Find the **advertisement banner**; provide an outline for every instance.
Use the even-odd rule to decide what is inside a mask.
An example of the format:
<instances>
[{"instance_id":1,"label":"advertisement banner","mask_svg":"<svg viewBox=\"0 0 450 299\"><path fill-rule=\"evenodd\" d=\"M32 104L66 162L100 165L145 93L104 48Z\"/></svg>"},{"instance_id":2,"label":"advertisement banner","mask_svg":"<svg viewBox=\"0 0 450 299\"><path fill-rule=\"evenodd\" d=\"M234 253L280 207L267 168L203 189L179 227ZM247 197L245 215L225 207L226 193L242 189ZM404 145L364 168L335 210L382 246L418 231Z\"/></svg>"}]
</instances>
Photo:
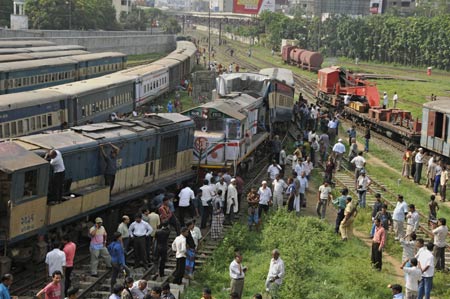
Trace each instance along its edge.
<instances>
[{"instance_id":1,"label":"advertisement banner","mask_svg":"<svg viewBox=\"0 0 450 299\"><path fill-rule=\"evenodd\" d=\"M275 11L275 0L233 0L233 12L235 13L250 14L259 14L263 11L266 10Z\"/></svg>"}]
</instances>

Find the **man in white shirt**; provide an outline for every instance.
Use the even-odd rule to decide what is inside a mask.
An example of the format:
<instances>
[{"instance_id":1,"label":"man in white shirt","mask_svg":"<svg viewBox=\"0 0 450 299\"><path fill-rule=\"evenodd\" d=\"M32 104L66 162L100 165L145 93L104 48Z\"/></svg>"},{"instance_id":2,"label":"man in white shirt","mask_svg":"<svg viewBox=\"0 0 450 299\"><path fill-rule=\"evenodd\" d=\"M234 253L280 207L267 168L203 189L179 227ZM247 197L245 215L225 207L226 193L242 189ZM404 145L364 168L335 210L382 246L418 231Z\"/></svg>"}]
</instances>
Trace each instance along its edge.
<instances>
[{"instance_id":1,"label":"man in white shirt","mask_svg":"<svg viewBox=\"0 0 450 299\"><path fill-rule=\"evenodd\" d=\"M318 196L318 200L316 208L316 212L320 220L321 219L325 219L326 212L326 208L329 204L333 197L331 193L332 190L327 181L324 181L322 185L319 188Z\"/></svg>"},{"instance_id":2,"label":"man in white shirt","mask_svg":"<svg viewBox=\"0 0 450 299\"><path fill-rule=\"evenodd\" d=\"M399 240L399 239L404 237L404 226L405 216L408 212L408 206L406 202L404 200L402 195L398 195L397 203L395 208L393 212L393 226L395 238L395 240Z\"/></svg>"},{"instance_id":3,"label":"man in white shirt","mask_svg":"<svg viewBox=\"0 0 450 299\"><path fill-rule=\"evenodd\" d=\"M423 159L425 155L423 149L421 148L419 148L419 150L417 154L415 156L415 161L416 169L414 177L414 181L416 184L420 184L421 177L423 165Z\"/></svg>"},{"instance_id":4,"label":"man in white shirt","mask_svg":"<svg viewBox=\"0 0 450 299\"><path fill-rule=\"evenodd\" d=\"M437 223L432 223L434 239L434 246L435 244L434 253L436 261L436 270L441 271L445 270L445 250L447 246L446 238L448 234L448 228L446 225L446 218L439 218Z\"/></svg>"},{"instance_id":5,"label":"man in white shirt","mask_svg":"<svg viewBox=\"0 0 450 299\"><path fill-rule=\"evenodd\" d=\"M179 204L178 208L179 212L179 218L181 226L185 226L185 224L184 220L186 215L191 215L191 209L190 204L191 206L191 200L195 200L195 195L193 191L190 187L189 185L186 185L180 192L178 196L179 198ZM205 177L205 181L207 180Z\"/></svg>"},{"instance_id":6,"label":"man in white shirt","mask_svg":"<svg viewBox=\"0 0 450 299\"><path fill-rule=\"evenodd\" d=\"M383 109L387 109L388 107L388 97L387 92L384 92L383 97Z\"/></svg>"},{"instance_id":7,"label":"man in white shirt","mask_svg":"<svg viewBox=\"0 0 450 299\"><path fill-rule=\"evenodd\" d=\"M332 151L336 161L336 170L339 171L340 171L340 167L343 155L344 155L345 151L346 151L345 146L342 142L342 139L338 139L338 141L333 147Z\"/></svg>"},{"instance_id":8,"label":"man in white shirt","mask_svg":"<svg viewBox=\"0 0 450 299\"><path fill-rule=\"evenodd\" d=\"M302 171L300 175L300 176L297 177L299 182L299 200L298 204L301 205L297 207L296 204L298 203L294 203L294 208L295 208L297 213L300 212L300 206L302 207L306 207L306 196L305 198L306 191L308 187L308 179L307 179L305 171Z\"/></svg>"},{"instance_id":9,"label":"man in white shirt","mask_svg":"<svg viewBox=\"0 0 450 299\"><path fill-rule=\"evenodd\" d=\"M351 164L355 165L355 188L357 188L357 180L360 175L360 171L365 167L366 161L363 156L363 152L361 151L359 151L357 156L353 158L350 162Z\"/></svg>"},{"instance_id":10,"label":"man in white shirt","mask_svg":"<svg viewBox=\"0 0 450 299\"><path fill-rule=\"evenodd\" d=\"M336 134L337 136L336 131L338 124L337 119L334 117L333 117L329 120L328 125L328 134L331 145L332 144L335 142Z\"/></svg>"},{"instance_id":11,"label":"man in white shirt","mask_svg":"<svg viewBox=\"0 0 450 299\"><path fill-rule=\"evenodd\" d=\"M225 198L228 187L228 186L224 180L225 179L221 176L219 180L215 185L215 191L217 195L218 193L219 192L217 191L222 190L221 199L221 206L223 207L225 202L226 198Z\"/></svg>"},{"instance_id":12,"label":"man in white shirt","mask_svg":"<svg viewBox=\"0 0 450 299\"><path fill-rule=\"evenodd\" d=\"M272 258L270 264L269 270L266 281L265 285L267 293L268 292L272 292L272 297L277 298L276 294L280 285L282 284L282 280L285 274L285 268L283 260L280 257L280 253L278 249L274 249L272 252Z\"/></svg>"},{"instance_id":13,"label":"man in white shirt","mask_svg":"<svg viewBox=\"0 0 450 299\"><path fill-rule=\"evenodd\" d=\"M52 277L52 275L55 271L59 271L64 274L65 273L66 259L65 253L61 250L60 249L60 243L56 241L51 245L53 249L49 252L47 253L45 261L46 265L47 272L49 277Z\"/></svg>"},{"instance_id":14,"label":"man in white shirt","mask_svg":"<svg viewBox=\"0 0 450 299\"><path fill-rule=\"evenodd\" d=\"M231 223L234 218L234 214L238 212L238 200L237 183L235 178L232 178L227 190L226 212L227 218L227 222L231 224Z\"/></svg>"},{"instance_id":15,"label":"man in white shirt","mask_svg":"<svg viewBox=\"0 0 450 299\"><path fill-rule=\"evenodd\" d=\"M142 214L138 213L135 217L135 221L129 226L129 234L133 241L133 245L135 252L135 268L139 264L146 268L148 263L147 259L146 244L146 238L152 234L153 230L151 226L146 222L142 218Z\"/></svg>"},{"instance_id":16,"label":"man in white shirt","mask_svg":"<svg viewBox=\"0 0 450 299\"><path fill-rule=\"evenodd\" d=\"M63 195L64 189L65 171L65 167L61 152L55 149L49 151L43 158L49 160L53 170L53 174L51 182L52 189L51 195L52 201L61 201Z\"/></svg>"},{"instance_id":17,"label":"man in white shirt","mask_svg":"<svg viewBox=\"0 0 450 299\"><path fill-rule=\"evenodd\" d=\"M406 234L408 236L412 234L413 232L416 233L418 228L419 228L419 219L420 217L418 212L416 211L415 206L414 204L409 204L409 211L406 217L407 221L407 225Z\"/></svg>"},{"instance_id":18,"label":"man in white shirt","mask_svg":"<svg viewBox=\"0 0 450 299\"><path fill-rule=\"evenodd\" d=\"M405 283L406 293L406 298L417 298L418 292L419 282L422 278L422 274L421 270L417 267L418 265L418 261L415 257L410 260L411 267L402 267L405 274L405 278L406 284Z\"/></svg>"},{"instance_id":19,"label":"man in white shirt","mask_svg":"<svg viewBox=\"0 0 450 299\"><path fill-rule=\"evenodd\" d=\"M231 289L230 292L232 293L236 293L238 294L238 298L242 298L243 289L244 285L245 273L247 271L247 267L242 266L242 260L243 260L242 256L239 252L235 252L235 256L234 260L230 263L229 269L229 273L231 281L230 285Z\"/></svg>"},{"instance_id":20,"label":"man in white shirt","mask_svg":"<svg viewBox=\"0 0 450 299\"><path fill-rule=\"evenodd\" d=\"M423 239L418 239L416 243L417 243L419 249L415 257L416 257L418 261L418 265L422 273L422 279L419 284L418 294L418 298L424 298L429 299L431 293L433 282L434 271L435 271L434 257L432 253L433 247L434 246L432 243L428 243L425 249Z\"/></svg>"},{"instance_id":21,"label":"man in white shirt","mask_svg":"<svg viewBox=\"0 0 450 299\"><path fill-rule=\"evenodd\" d=\"M285 170L285 168L287 156L285 149L285 147L283 146L280 152L279 159L279 164L283 170L284 172Z\"/></svg>"},{"instance_id":22,"label":"man in white shirt","mask_svg":"<svg viewBox=\"0 0 450 299\"><path fill-rule=\"evenodd\" d=\"M186 237L187 237L189 233L189 229L185 227L184 226L181 230L181 234L177 237L175 239L172 244L172 251L176 252L176 269L174 273L174 278L173 283L180 285L182 284L182 279L185 273L186 255Z\"/></svg>"},{"instance_id":23,"label":"man in white shirt","mask_svg":"<svg viewBox=\"0 0 450 299\"><path fill-rule=\"evenodd\" d=\"M344 97L344 105L347 106L351 103L350 102L351 97L349 93L347 93Z\"/></svg>"},{"instance_id":24,"label":"man in white shirt","mask_svg":"<svg viewBox=\"0 0 450 299\"><path fill-rule=\"evenodd\" d=\"M314 167L313 162L312 164L311 159L309 155L304 162L301 164L303 165L302 169L305 173L305 174L308 179L310 178L310 174L312 171Z\"/></svg>"},{"instance_id":25,"label":"man in white shirt","mask_svg":"<svg viewBox=\"0 0 450 299\"><path fill-rule=\"evenodd\" d=\"M259 189L258 191L259 199L258 214L260 219L262 218L262 214L263 210L267 215L269 208L269 204L271 203L272 199L272 194L271 190L267 185L267 181L262 181L262 185Z\"/></svg>"},{"instance_id":26,"label":"man in white shirt","mask_svg":"<svg viewBox=\"0 0 450 299\"><path fill-rule=\"evenodd\" d=\"M371 183L371 182L370 178L366 175L366 173L364 169L360 171L360 175L357 180L357 184L358 186L357 190L358 194L358 198L359 204L361 208L365 208L366 206L366 198L367 190Z\"/></svg>"},{"instance_id":27,"label":"man in white shirt","mask_svg":"<svg viewBox=\"0 0 450 299\"><path fill-rule=\"evenodd\" d=\"M205 176L205 180L207 180L209 184L211 184L211 180L213 177L213 173L212 171L208 171Z\"/></svg>"},{"instance_id":28,"label":"man in white shirt","mask_svg":"<svg viewBox=\"0 0 450 299\"><path fill-rule=\"evenodd\" d=\"M283 194L287 187L288 187L284 180L280 178L282 177L278 174L275 179L272 183L273 189L274 190L273 195L274 208L276 209L284 207L283 206Z\"/></svg>"},{"instance_id":29,"label":"man in white shirt","mask_svg":"<svg viewBox=\"0 0 450 299\"><path fill-rule=\"evenodd\" d=\"M267 173L268 171L268 178L269 176L270 180L274 180L278 174L280 174L281 169L282 169L280 165L277 164L276 160L273 160L271 165L268 168Z\"/></svg>"},{"instance_id":30,"label":"man in white shirt","mask_svg":"<svg viewBox=\"0 0 450 299\"><path fill-rule=\"evenodd\" d=\"M398 96L396 91L395 90L393 97L393 109L396 109L396 107L398 100Z\"/></svg>"},{"instance_id":31,"label":"man in white shirt","mask_svg":"<svg viewBox=\"0 0 450 299\"><path fill-rule=\"evenodd\" d=\"M209 185L208 181L204 179L203 185L200 189L202 190L202 194L201 199L203 209L202 210L201 219L201 223L200 228L202 229L206 228L209 218L210 217L212 213L210 204L212 201L213 197L215 194L215 186L213 185Z\"/></svg>"},{"instance_id":32,"label":"man in white shirt","mask_svg":"<svg viewBox=\"0 0 450 299\"><path fill-rule=\"evenodd\" d=\"M294 170L299 176L302 172L306 171L304 169L303 161L302 160L304 159L300 158L299 158L296 163L295 168L294 166Z\"/></svg>"},{"instance_id":33,"label":"man in white shirt","mask_svg":"<svg viewBox=\"0 0 450 299\"><path fill-rule=\"evenodd\" d=\"M130 288L131 294L132 294L134 299L143 299L145 296L149 291L148 285L146 280L139 280L135 282L134 283L131 289Z\"/></svg>"}]
</instances>

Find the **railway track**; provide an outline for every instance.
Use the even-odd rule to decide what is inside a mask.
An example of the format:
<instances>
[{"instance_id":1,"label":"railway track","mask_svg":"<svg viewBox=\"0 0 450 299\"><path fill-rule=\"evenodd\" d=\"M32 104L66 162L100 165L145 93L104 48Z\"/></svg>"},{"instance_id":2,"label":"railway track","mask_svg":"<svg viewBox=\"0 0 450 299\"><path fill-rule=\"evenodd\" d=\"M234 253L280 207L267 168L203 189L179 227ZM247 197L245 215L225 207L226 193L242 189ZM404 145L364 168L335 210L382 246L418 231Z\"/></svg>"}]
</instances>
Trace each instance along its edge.
<instances>
[{"instance_id":1,"label":"railway track","mask_svg":"<svg viewBox=\"0 0 450 299\"><path fill-rule=\"evenodd\" d=\"M75 267L72 273L72 285L80 289L78 298L90 299L93 298L107 298L110 294L110 285L111 269L106 268L105 264L101 261L98 268L98 277L94 277L90 276L90 254L87 246L83 246L78 251L74 262ZM35 294L41 289L50 281L45 269L45 265L42 263L37 265L32 274L28 273L17 273L15 276L16 282L11 289L11 294L18 296L23 299L34 298ZM131 275L135 281L143 279L148 281L148 288L161 285L169 280L176 268L176 259L171 249L171 244L177 235L172 231L169 238L168 259L166 263L165 277L161 280L157 280L156 275L158 271L158 263L153 263L147 268L140 267L136 268L130 267L131 271ZM196 269L199 270L209 259L220 242L220 241L210 239L210 228L205 231L196 255ZM244 189L248 189L266 178L266 168L268 163L266 158L260 158L254 165L244 178L246 182ZM171 292L177 295L183 292L190 282L184 278L182 286L171 284ZM127 253L127 265L133 265L133 249ZM223 237L232 225L224 225ZM117 282L122 282L124 278L119 275ZM241 214L245 212L245 208L240 209ZM283 140L286 140L286 135Z\"/></svg>"}]
</instances>

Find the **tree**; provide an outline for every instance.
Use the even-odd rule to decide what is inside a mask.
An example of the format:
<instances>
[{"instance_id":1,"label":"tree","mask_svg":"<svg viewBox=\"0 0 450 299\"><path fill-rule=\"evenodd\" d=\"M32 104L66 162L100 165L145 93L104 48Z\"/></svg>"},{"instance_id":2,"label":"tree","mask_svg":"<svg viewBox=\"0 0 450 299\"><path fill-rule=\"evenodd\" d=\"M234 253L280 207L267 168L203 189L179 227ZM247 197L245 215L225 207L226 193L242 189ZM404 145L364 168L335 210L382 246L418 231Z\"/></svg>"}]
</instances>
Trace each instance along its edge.
<instances>
[{"instance_id":1,"label":"tree","mask_svg":"<svg viewBox=\"0 0 450 299\"><path fill-rule=\"evenodd\" d=\"M162 27L165 33L170 34L176 34L180 32L181 32L181 27L175 17L170 16L165 18L164 19L162 23Z\"/></svg>"},{"instance_id":2,"label":"tree","mask_svg":"<svg viewBox=\"0 0 450 299\"><path fill-rule=\"evenodd\" d=\"M9 28L10 22L10 15L13 11L13 1L0 1L0 27L8 26Z\"/></svg>"},{"instance_id":3,"label":"tree","mask_svg":"<svg viewBox=\"0 0 450 299\"><path fill-rule=\"evenodd\" d=\"M110 0L27 0L25 9L29 18L29 23L31 28L36 29L93 29L114 30L119 28L115 18L115 10Z\"/></svg>"}]
</instances>

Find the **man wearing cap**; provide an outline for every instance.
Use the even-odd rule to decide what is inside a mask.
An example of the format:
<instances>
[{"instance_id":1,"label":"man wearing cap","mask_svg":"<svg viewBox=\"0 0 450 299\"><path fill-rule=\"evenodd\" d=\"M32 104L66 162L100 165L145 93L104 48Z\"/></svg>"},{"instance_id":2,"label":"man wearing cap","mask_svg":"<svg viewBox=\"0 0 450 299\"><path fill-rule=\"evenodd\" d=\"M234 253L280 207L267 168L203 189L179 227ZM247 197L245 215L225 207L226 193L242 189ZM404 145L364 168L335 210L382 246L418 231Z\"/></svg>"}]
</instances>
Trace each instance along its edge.
<instances>
[{"instance_id":1,"label":"man wearing cap","mask_svg":"<svg viewBox=\"0 0 450 299\"><path fill-rule=\"evenodd\" d=\"M342 142L342 139L338 139L338 141L333 147L332 151L335 158L336 164L336 170L339 171L340 171L340 167L343 155L345 152L346 151L345 146Z\"/></svg>"},{"instance_id":2,"label":"man wearing cap","mask_svg":"<svg viewBox=\"0 0 450 299\"><path fill-rule=\"evenodd\" d=\"M366 196L367 190L371 183L371 182L370 178L366 175L366 173L364 169L360 170L360 175L357 180L358 189L357 187L358 195L358 201L362 209L366 207Z\"/></svg>"},{"instance_id":3,"label":"man wearing cap","mask_svg":"<svg viewBox=\"0 0 450 299\"><path fill-rule=\"evenodd\" d=\"M397 203L395 208L393 212L393 227L395 238L395 240L399 240L399 239L404 237L404 225L405 217L408 212L408 206L406 202L404 201L403 196L399 194L397 199Z\"/></svg>"},{"instance_id":4,"label":"man wearing cap","mask_svg":"<svg viewBox=\"0 0 450 299\"><path fill-rule=\"evenodd\" d=\"M347 196L346 201L346 206L344 210L344 218L341 222L339 228L340 234L341 232L341 237L343 241L347 241L352 235L353 231L353 223L357 213L357 205L356 201L352 201L352 198L349 196Z\"/></svg>"},{"instance_id":5,"label":"man wearing cap","mask_svg":"<svg viewBox=\"0 0 450 299\"><path fill-rule=\"evenodd\" d=\"M129 233L128 224L130 223L130 219L129 216L125 215L122 216L122 221L119 225L117 229L117 232L121 233L122 238L121 239L124 251L125 252L129 251L128 250L129 242Z\"/></svg>"},{"instance_id":6,"label":"man wearing cap","mask_svg":"<svg viewBox=\"0 0 450 299\"><path fill-rule=\"evenodd\" d=\"M238 212L238 197L237 186L237 182L235 178L231 178L229 186L228 184L227 193L226 207L227 221L229 223L231 223L234 218L233 214Z\"/></svg>"},{"instance_id":7,"label":"man wearing cap","mask_svg":"<svg viewBox=\"0 0 450 299\"><path fill-rule=\"evenodd\" d=\"M267 185L267 181L262 181L262 186L259 188L258 193L259 197L258 214L261 222L262 216L262 214L263 210L266 214L267 213L269 209L269 205L271 202L272 198L272 194L271 190Z\"/></svg>"},{"instance_id":8,"label":"man wearing cap","mask_svg":"<svg viewBox=\"0 0 450 299\"><path fill-rule=\"evenodd\" d=\"M90 259L91 267L91 276L98 277L97 271L99 259L100 255L104 259L107 267L110 268L112 267L111 262L111 257L106 247L107 238L107 234L106 230L102 224L103 223L102 218L98 217L95 220L95 226L91 227L89 232L91 238L90 247L90 251L91 261Z\"/></svg>"},{"instance_id":9,"label":"man wearing cap","mask_svg":"<svg viewBox=\"0 0 450 299\"><path fill-rule=\"evenodd\" d=\"M415 156L415 168L414 181L416 184L420 184L421 177L423 165L423 159L425 155L423 149L421 148L419 148L418 152Z\"/></svg>"},{"instance_id":10,"label":"man wearing cap","mask_svg":"<svg viewBox=\"0 0 450 299\"><path fill-rule=\"evenodd\" d=\"M142 216L139 212L135 217L135 221L130 225L129 230L129 234L133 241L135 252L135 267L142 265L145 269L148 262L147 260L146 243L146 237L149 237L153 231L152 227L146 222L142 220Z\"/></svg>"}]
</instances>

